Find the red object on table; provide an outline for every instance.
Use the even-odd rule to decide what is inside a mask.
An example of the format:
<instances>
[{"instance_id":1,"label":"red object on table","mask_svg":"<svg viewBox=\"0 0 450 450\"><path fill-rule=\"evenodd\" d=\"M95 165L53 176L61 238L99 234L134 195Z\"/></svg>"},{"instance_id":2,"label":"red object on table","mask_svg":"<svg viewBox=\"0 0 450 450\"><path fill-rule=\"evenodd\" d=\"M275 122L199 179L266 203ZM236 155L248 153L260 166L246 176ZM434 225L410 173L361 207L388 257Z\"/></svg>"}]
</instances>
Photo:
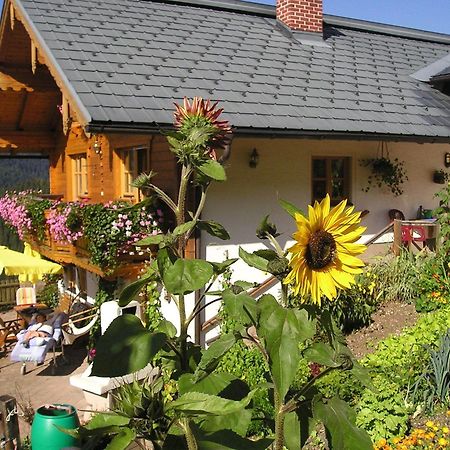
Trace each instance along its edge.
<instances>
[{"instance_id":1,"label":"red object on table","mask_svg":"<svg viewBox=\"0 0 450 450\"><path fill-rule=\"evenodd\" d=\"M426 231L424 226L408 225L401 225L402 242L425 242L427 238L426 237Z\"/></svg>"}]
</instances>

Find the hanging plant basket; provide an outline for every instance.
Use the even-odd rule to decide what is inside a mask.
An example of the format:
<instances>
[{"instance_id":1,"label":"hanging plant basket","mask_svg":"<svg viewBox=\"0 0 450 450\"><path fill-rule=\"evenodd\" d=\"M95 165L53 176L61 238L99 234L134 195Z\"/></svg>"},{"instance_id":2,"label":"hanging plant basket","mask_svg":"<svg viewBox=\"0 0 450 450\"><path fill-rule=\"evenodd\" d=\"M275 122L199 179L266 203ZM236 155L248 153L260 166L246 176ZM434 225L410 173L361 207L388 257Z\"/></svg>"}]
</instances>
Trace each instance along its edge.
<instances>
[{"instance_id":1,"label":"hanging plant basket","mask_svg":"<svg viewBox=\"0 0 450 450\"><path fill-rule=\"evenodd\" d=\"M448 179L448 174L446 173L442 170L435 170L433 174L433 182L437 184L445 184L445 183Z\"/></svg>"},{"instance_id":2,"label":"hanging plant basket","mask_svg":"<svg viewBox=\"0 0 450 450\"><path fill-rule=\"evenodd\" d=\"M396 196L402 195L404 191L402 186L404 182L408 180L408 176L404 167L404 161L400 161L398 158L390 159L386 144L381 144L378 158L365 159L360 161L361 166L368 167L371 171L367 181L367 186L362 190L368 192L371 188L376 187L380 188L387 187L390 192Z\"/></svg>"}]
</instances>

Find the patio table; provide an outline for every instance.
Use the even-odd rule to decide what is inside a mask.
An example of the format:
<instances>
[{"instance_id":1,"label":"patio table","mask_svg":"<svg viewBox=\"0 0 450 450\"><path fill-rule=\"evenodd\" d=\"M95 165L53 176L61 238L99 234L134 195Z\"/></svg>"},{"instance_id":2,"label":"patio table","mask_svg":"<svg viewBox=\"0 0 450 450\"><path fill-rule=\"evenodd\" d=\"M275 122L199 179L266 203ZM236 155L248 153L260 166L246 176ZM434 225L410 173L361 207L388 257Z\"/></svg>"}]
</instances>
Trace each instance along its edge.
<instances>
[{"instance_id":1,"label":"patio table","mask_svg":"<svg viewBox=\"0 0 450 450\"><path fill-rule=\"evenodd\" d=\"M402 248L407 248L410 252L413 246L419 250L426 248L435 251L439 244L438 239L440 226L435 219L419 219L417 220L394 220L394 244L393 246L394 254L399 255Z\"/></svg>"}]
</instances>

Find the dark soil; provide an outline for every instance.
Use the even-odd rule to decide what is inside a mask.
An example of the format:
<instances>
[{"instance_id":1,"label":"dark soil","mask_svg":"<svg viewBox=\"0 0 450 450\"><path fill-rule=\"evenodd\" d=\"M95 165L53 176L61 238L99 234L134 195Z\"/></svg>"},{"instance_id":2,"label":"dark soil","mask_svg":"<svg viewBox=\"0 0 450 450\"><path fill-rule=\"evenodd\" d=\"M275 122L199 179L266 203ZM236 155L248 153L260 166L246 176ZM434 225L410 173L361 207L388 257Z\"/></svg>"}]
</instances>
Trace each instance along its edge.
<instances>
[{"instance_id":1,"label":"dark soil","mask_svg":"<svg viewBox=\"0 0 450 450\"><path fill-rule=\"evenodd\" d=\"M403 328L414 325L419 315L415 310L414 305L397 302L390 302L381 306L379 310L374 313L372 317L372 323L368 326L354 332L347 336L347 342L348 346L356 357L360 358L373 351L378 342L391 335L399 335Z\"/></svg>"}]
</instances>

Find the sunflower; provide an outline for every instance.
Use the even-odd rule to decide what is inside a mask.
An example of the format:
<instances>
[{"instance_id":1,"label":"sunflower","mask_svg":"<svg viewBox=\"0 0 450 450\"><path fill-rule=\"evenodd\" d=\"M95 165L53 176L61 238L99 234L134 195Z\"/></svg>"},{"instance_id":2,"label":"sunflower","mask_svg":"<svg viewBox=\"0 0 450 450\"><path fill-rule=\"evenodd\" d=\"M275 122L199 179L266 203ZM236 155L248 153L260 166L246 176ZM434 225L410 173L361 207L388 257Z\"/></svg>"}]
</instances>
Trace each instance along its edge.
<instances>
[{"instance_id":1,"label":"sunflower","mask_svg":"<svg viewBox=\"0 0 450 450\"><path fill-rule=\"evenodd\" d=\"M342 201L330 211L330 199L328 195L319 203L315 202L314 206L308 206L309 218L296 213L295 218L298 230L292 235L296 242L288 251L291 255L289 273L284 281L285 284L291 284L295 295L300 294L304 299L309 292L314 303L321 305L321 296L325 295L329 300L333 300L337 295L337 288L348 289L354 281L354 275L362 272L363 262L355 256L362 253L367 249L365 245L355 243L360 237L366 228L360 226L360 212L353 212L354 207L346 208L347 200Z\"/></svg>"},{"instance_id":2,"label":"sunflower","mask_svg":"<svg viewBox=\"0 0 450 450\"><path fill-rule=\"evenodd\" d=\"M175 127L181 131L197 128L210 127L213 131L213 137L209 145L212 148L219 148L224 147L229 140L229 136L231 129L228 121L218 120L223 111L223 108L217 108L218 102L212 104L210 100L205 100L200 97L194 97L192 103L185 97L182 106L175 103L174 122Z\"/></svg>"}]
</instances>

